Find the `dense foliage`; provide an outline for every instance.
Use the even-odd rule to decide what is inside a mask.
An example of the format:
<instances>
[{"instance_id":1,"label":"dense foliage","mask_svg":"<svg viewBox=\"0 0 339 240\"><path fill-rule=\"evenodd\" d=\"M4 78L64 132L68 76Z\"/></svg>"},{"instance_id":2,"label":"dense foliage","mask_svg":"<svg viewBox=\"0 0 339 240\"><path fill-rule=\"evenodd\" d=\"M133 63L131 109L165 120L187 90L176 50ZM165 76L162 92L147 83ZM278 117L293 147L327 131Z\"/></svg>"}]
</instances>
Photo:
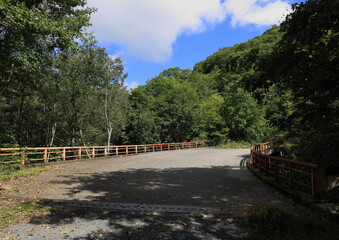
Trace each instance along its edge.
<instances>
[{"instance_id":1,"label":"dense foliage","mask_svg":"<svg viewBox=\"0 0 339 240\"><path fill-rule=\"evenodd\" d=\"M221 49L194 66L193 70L176 68L166 70L130 92L124 86L125 75L121 59L111 59L104 49L97 46L95 39L82 30L89 24L89 16L93 9L84 8L85 0L65 1L60 0L36 1L22 1L0 0L0 145L17 144L21 146L60 145L87 145L133 144L206 140L211 146L232 141L252 143L276 139L286 139L295 146L290 155L310 161L331 162L338 160L339 132L339 86L337 78L338 68L338 1L324 0L312 0L294 5L294 10L279 27L274 26L262 35L243 43Z\"/></svg>"},{"instance_id":2,"label":"dense foliage","mask_svg":"<svg viewBox=\"0 0 339 240\"><path fill-rule=\"evenodd\" d=\"M95 40L83 30L89 25L89 16L93 10L85 7L86 0L46 0L28 1L0 0L0 7L0 145L8 146L17 144L21 146L38 146L96 144L105 144L113 139L118 139L126 120L127 92L123 86L124 75L121 59L112 60L104 50L96 45ZM122 99L121 105L117 103Z\"/></svg>"},{"instance_id":3,"label":"dense foliage","mask_svg":"<svg viewBox=\"0 0 339 240\"><path fill-rule=\"evenodd\" d=\"M272 131L272 127L266 116L266 106L272 103L268 95L262 94L263 89L262 84L254 80L262 74L258 70L260 62L268 53L272 52L275 45L281 37L278 27L274 27L261 36L253 39L248 42L222 49L196 65L193 70L174 68L166 70L147 82L146 86L141 86L133 90L130 96L132 107L137 113L133 112L127 134L131 143L145 143L151 141L168 141L172 142L202 139L213 145L231 141L258 142L263 141ZM151 131L142 130L143 126L147 126ZM260 84L259 88L256 84Z\"/></svg>"},{"instance_id":4,"label":"dense foliage","mask_svg":"<svg viewBox=\"0 0 339 240\"><path fill-rule=\"evenodd\" d=\"M290 138L297 145L296 154L302 156L308 161L325 161L332 162L336 159L339 163L339 96L338 71L339 63L338 59L339 39L338 29L339 27L339 2L328 0L309 0L308 2L299 4L294 6L294 10L281 25L281 29L284 33L283 38L276 47L268 60L270 63L266 69L271 78L284 90L291 90L293 101L293 112L288 119L290 123L288 130Z\"/></svg>"}]
</instances>

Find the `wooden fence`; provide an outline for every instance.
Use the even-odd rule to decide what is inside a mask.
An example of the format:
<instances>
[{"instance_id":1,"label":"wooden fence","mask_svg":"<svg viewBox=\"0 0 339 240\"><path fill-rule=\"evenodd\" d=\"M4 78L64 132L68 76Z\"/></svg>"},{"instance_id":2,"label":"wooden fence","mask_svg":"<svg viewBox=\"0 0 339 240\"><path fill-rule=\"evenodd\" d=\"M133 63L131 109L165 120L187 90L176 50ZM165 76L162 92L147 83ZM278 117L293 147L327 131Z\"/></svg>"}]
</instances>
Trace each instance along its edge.
<instances>
[{"instance_id":1,"label":"wooden fence","mask_svg":"<svg viewBox=\"0 0 339 240\"><path fill-rule=\"evenodd\" d=\"M134 154L151 152L176 150L181 149L199 148L205 146L204 141L198 141L196 142L168 143L156 144L134 145L103 146L72 147L48 147L26 148L0 148L0 164L9 164L18 163L22 165L40 163L46 163L56 161L62 161L86 158L92 158L114 156Z\"/></svg>"},{"instance_id":2,"label":"wooden fence","mask_svg":"<svg viewBox=\"0 0 339 240\"><path fill-rule=\"evenodd\" d=\"M325 176L323 176L323 165L315 164L292 160L284 158L268 155L274 151L278 146L282 144L281 142L268 142L267 143L263 143L251 147L251 153L250 164L256 168L257 168L267 176L273 176L276 182L284 183L290 187L304 192L309 193L315 198L319 197L321 193L324 193L323 183Z\"/></svg>"}]
</instances>

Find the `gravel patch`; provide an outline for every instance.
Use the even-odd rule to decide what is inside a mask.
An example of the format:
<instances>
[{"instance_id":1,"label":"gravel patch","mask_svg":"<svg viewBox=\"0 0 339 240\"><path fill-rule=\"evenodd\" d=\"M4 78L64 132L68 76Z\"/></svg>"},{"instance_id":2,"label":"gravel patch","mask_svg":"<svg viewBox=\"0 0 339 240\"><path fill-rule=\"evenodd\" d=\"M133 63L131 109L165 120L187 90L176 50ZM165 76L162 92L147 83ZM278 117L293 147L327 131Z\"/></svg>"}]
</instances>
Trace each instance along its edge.
<instances>
[{"instance_id":1,"label":"gravel patch","mask_svg":"<svg viewBox=\"0 0 339 240\"><path fill-rule=\"evenodd\" d=\"M26 240L39 239L77 239L81 240L98 239L129 239L133 240L152 239L169 239L188 240L202 239L206 240L229 239L243 239L243 232L239 226L239 218L225 214L179 213L153 212L129 211L107 211L96 209L79 209L59 208L51 212L40 216L33 216L28 223L21 223L7 228L0 234L1 240L18 239Z\"/></svg>"}]
</instances>

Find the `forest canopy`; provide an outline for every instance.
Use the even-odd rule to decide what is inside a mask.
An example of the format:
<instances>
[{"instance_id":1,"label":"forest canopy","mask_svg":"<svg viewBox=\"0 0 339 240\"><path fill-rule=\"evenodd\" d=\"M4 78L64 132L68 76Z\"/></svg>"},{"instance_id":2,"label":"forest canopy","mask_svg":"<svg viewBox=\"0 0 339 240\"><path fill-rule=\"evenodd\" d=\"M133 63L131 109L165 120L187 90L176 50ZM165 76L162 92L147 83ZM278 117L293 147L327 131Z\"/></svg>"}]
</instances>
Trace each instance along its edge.
<instances>
[{"instance_id":1,"label":"forest canopy","mask_svg":"<svg viewBox=\"0 0 339 240\"><path fill-rule=\"evenodd\" d=\"M129 91L124 86L126 75L121 58L111 58L103 48L99 47L94 37L84 31L89 24L89 18L94 9L86 8L84 0L64 1L60 0L34 1L1 0L0 8L0 146L53 146L135 144L203 140L212 146L232 141L251 143L273 140L283 140L291 144L290 156L310 162L339 162L339 134L338 33L339 1L323 0L311 0L293 5L293 11L280 26L273 26L263 34L246 42L223 48L195 65L193 69L171 68L148 80L146 84Z\"/></svg>"}]
</instances>

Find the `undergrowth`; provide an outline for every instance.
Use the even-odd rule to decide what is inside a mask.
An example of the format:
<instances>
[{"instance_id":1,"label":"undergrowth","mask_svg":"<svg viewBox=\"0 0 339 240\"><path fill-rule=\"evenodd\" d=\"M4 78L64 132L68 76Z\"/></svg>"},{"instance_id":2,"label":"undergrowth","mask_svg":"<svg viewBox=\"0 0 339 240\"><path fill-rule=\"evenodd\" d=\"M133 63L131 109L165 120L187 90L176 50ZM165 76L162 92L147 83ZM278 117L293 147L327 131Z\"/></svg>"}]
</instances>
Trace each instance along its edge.
<instances>
[{"instance_id":1,"label":"undergrowth","mask_svg":"<svg viewBox=\"0 0 339 240\"><path fill-rule=\"evenodd\" d=\"M10 165L0 164L0 180L3 180L15 177L25 176L30 175L34 175L43 171L50 169L50 167L48 166L41 166L37 167L20 169L21 168L17 165L12 164Z\"/></svg>"},{"instance_id":2,"label":"undergrowth","mask_svg":"<svg viewBox=\"0 0 339 240\"><path fill-rule=\"evenodd\" d=\"M251 146L251 144L246 142L227 142L225 143L213 146L210 147L215 148L225 148L242 149L249 149Z\"/></svg>"},{"instance_id":3,"label":"undergrowth","mask_svg":"<svg viewBox=\"0 0 339 240\"><path fill-rule=\"evenodd\" d=\"M248 209L244 218L244 223L246 231L246 238L252 240L263 240L267 239L274 240L334 240L339 238L338 220L332 218L324 213L318 212L311 212L310 210L290 208L268 205L257 205Z\"/></svg>"},{"instance_id":4,"label":"undergrowth","mask_svg":"<svg viewBox=\"0 0 339 240\"><path fill-rule=\"evenodd\" d=\"M24 221L26 220L33 215L35 215L45 211L50 211L52 207L46 206L42 206L38 204L34 203L26 202L22 202L24 203L14 203L2 205L0 205L0 231L8 226L15 224L20 221Z\"/></svg>"}]
</instances>

